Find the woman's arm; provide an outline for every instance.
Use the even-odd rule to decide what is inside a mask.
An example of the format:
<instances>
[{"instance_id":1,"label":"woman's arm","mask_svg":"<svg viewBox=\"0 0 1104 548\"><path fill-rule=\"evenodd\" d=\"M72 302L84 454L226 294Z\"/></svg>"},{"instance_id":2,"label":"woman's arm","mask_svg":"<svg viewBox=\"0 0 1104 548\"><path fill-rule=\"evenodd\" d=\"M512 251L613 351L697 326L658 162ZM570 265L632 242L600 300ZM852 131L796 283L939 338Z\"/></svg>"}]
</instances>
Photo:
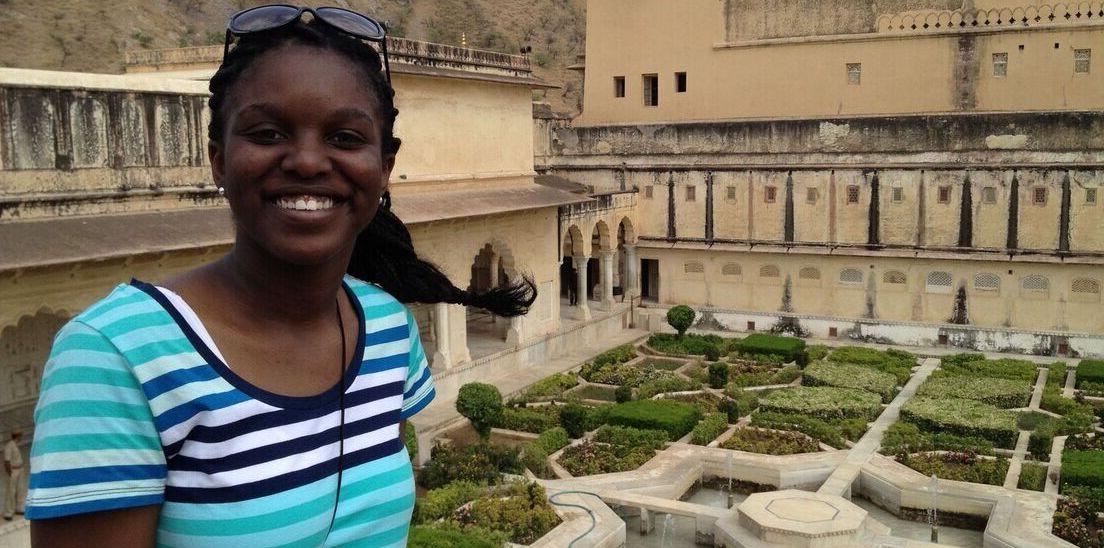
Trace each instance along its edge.
<instances>
[{"instance_id":1,"label":"woman's arm","mask_svg":"<svg viewBox=\"0 0 1104 548\"><path fill-rule=\"evenodd\" d=\"M145 548L154 546L160 505L151 505L139 507L83 514L51 519L35 520L31 522L31 545L36 548L84 548L89 547L134 548Z\"/></svg>"}]
</instances>

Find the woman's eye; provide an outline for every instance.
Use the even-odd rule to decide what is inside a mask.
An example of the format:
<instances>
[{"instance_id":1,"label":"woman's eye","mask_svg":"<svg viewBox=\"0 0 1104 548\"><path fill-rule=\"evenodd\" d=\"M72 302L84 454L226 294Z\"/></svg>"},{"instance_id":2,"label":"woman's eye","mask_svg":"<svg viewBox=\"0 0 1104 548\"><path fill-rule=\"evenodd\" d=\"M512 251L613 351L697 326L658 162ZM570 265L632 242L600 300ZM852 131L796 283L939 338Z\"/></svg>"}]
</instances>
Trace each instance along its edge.
<instances>
[{"instance_id":1,"label":"woman's eye","mask_svg":"<svg viewBox=\"0 0 1104 548\"><path fill-rule=\"evenodd\" d=\"M280 141L284 138L281 133L274 129L260 129L252 131L246 134L252 140L263 143L271 143Z\"/></svg>"},{"instance_id":2,"label":"woman's eye","mask_svg":"<svg viewBox=\"0 0 1104 548\"><path fill-rule=\"evenodd\" d=\"M331 142L340 147L355 147L362 146L367 143L366 139L360 135L353 132L346 131L333 134L330 138Z\"/></svg>"}]
</instances>

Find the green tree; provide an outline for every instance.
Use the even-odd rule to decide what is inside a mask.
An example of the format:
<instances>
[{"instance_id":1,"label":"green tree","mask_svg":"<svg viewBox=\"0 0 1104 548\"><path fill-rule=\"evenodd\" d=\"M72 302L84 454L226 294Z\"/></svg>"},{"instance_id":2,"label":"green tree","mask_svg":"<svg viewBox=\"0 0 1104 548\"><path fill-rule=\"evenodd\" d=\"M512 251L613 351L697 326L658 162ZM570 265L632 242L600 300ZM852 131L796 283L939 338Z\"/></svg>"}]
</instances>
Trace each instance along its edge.
<instances>
[{"instance_id":1,"label":"green tree","mask_svg":"<svg viewBox=\"0 0 1104 548\"><path fill-rule=\"evenodd\" d=\"M678 334L678 338L682 338L686 331L692 324L695 318L696 314L689 306L683 305L678 305L668 310L666 318L669 325L676 330Z\"/></svg>"},{"instance_id":2,"label":"green tree","mask_svg":"<svg viewBox=\"0 0 1104 548\"><path fill-rule=\"evenodd\" d=\"M470 420L473 426L482 438L489 437L490 429L502 421L504 408L501 394L496 386L483 383L469 383L460 388L456 404L456 408L459 413Z\"/></svg>"}]
</instances>

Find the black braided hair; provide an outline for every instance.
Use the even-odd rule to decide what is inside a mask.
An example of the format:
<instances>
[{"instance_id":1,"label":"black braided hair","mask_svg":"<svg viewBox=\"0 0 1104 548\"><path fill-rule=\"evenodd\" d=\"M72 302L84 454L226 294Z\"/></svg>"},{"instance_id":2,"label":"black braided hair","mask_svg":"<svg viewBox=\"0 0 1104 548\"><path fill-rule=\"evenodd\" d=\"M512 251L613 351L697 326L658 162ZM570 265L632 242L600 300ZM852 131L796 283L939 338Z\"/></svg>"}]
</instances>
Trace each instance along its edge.
<instances>
[{"instance_id":1,"label":"black braided hair","mask_svg":"<svg viewBox=\"0 0 1104 548\"><path fill-rule=\"evenodd\" d=\"M380 208L368 227L358 235L347 271L352 276L377 284L401 302L437 303L442 302L482 308L501 316L516 316L525 314L536 297L536 284L527 276L482 293L464 290L457 287L434 265L417 257L407 226L390 210L390 192L386 192ZM209 83L211 118L207 135L212 142L222 143L224 135L224 103L245 70L264 53L288 44L302 44L341 54L363 68L365 77L376 98L381 131L381 153L397 154L402 142L393 135L394 121L399 112L394 106L394 90L385 79L379 54L364 42L336 31L323 24L312 22L301 22L278 29L243 36L229 52Z\"/></svg>"}]
</instances>

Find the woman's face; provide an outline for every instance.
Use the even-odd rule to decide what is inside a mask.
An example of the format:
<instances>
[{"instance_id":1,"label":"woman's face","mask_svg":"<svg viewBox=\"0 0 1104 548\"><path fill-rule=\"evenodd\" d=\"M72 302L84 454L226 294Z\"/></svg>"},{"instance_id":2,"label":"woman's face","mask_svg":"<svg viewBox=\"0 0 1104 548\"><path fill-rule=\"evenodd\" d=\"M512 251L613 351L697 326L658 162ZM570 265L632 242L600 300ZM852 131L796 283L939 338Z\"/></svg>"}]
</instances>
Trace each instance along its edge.
<instances>
[{"instance_id":1,"label":"woman's face","mask_svg":"<svg viewBox=\"0 0 1104 548\"><path fill-rule=\"evenodd\" d=\"M364 70L342 55L310 46L290 45L267 52L255 60L232 87L223 106L225 132L221 143L210 143L209 150L215 183L225 188L237 228L238 245L251 245L280 261L299 266L317 266L332 261L347 261L356 237L374 217L394 163L394 155L384 155L381 146L381 127L375 94L366 84Z\"/></svg>"}]
</instances>

